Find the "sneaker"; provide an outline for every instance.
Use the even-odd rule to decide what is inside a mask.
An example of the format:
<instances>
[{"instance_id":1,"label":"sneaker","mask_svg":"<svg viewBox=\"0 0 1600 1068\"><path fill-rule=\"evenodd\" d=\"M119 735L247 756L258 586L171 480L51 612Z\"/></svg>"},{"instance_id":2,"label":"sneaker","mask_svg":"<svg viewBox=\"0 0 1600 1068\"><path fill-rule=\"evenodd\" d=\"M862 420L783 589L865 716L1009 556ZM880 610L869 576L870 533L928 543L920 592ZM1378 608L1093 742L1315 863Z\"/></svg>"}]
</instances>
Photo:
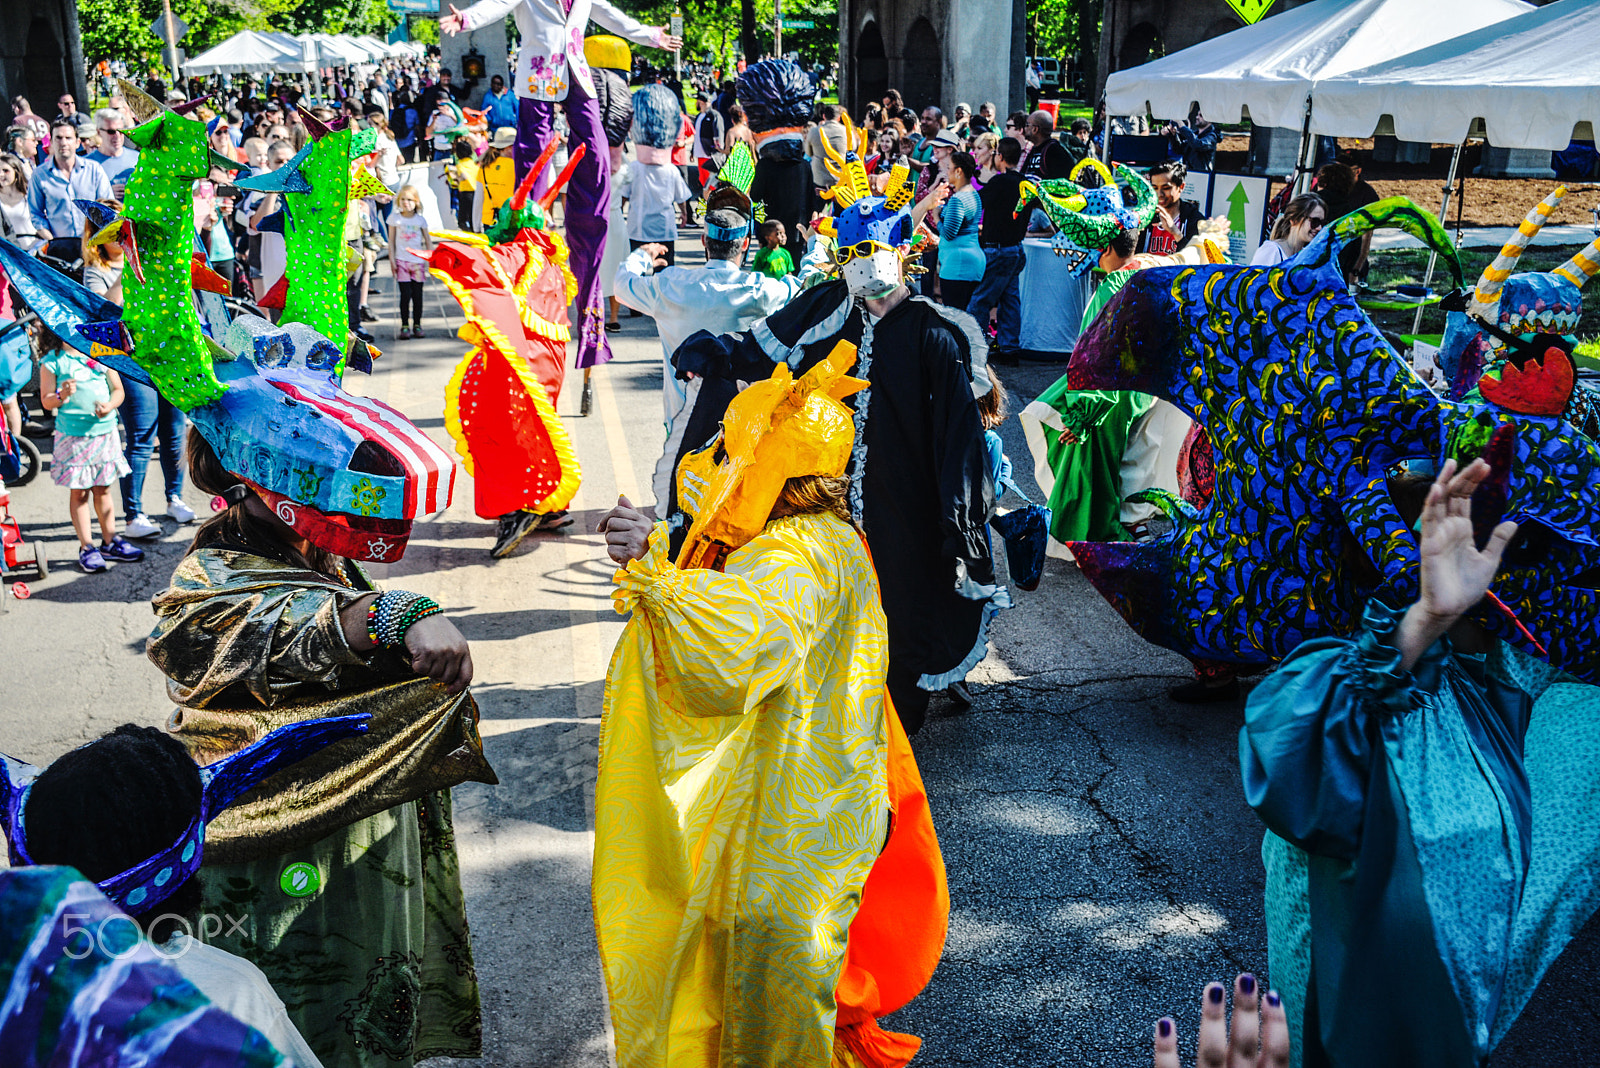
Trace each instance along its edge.
<instances>
[{"instance_id":1,"label":"sneaker","mask_svg":"<svg viewBox=\"0 0 1600 1068\"><path fill-rule=\"evenodd\" d=\"M94 573L106 571L108 566L100 550L90 546L80 547L79 556L80 566L85 573Z\"/></svg>"},{"instance_id":2,"label":"sneaker","mask_svg":"<svg viewBox=\"0 0 1600 1068\"><path fill-rule=\"evenodd\" d=\"M177 496L169 497L167 512L168 517L181 524L191 523L195 518L195 512Z\"/></svg>"},{"instance_id":3,"label":"sneaker","mask_svg":"<svg viewBox=\"0 0 1600 1068\"><path fill-rule=\"evenodd\" d=\"M565 509L540 516L535 529L542 531L557 531L571 526L576 522Z\"/></svg>"},{"instance_id":4,"label":"sneaker","mask_svg":"<svg viewBox=\"0 0 1600 1068\"><path fill-rule=\"evenodd\" d=\"M373 323L381 321L377 315L366 305L361 305L358 309L359 318L362 322Z\"/></svg>"},{"instance_id":5,"label":"sneaker","mask_svg":"<svg viewBox=\"0 0 1600 1068\"><path fill-rule=\"evenodd\" d=\"M491 551L491 559L502 559L510 555L527 535L537 527L541 518L539 514L531 511L520 510L500 517L498 521L497 539Z\"/></svg>"},{"instance_id":6,"label":"sneaker","mask_svg":"<svg viewBox=\"0 0 1600 1068\"><path fill-rule=\"evenodd\" d=\"M110 542L102 545L99 550L101 557L123 562L136 562L142 560L145 555L144 550L130 543L123 536L117 535Z\"/></svg>"},{"instance_id":7,"label":"sneaker","mask_svg":"<svg viewBox=\"0 0 1600 1068\"><path fill-rule=\"evenodd\" d=\"M359 329L353 332L360 340L370 345L374 344L376 339L374 334L364 329Z\"/></svg>"},{"instance_id":8,"label":"sneaker","mask_svg":"<svg viewBox=\"0 0 1600 1068\"><path fill-rule=\"evenodd\" d=\"M156 536L162 533L161 527L150 520L144 513L140 513L125 523L123 533L125 537L138 539ZM193 518L192 512L189 518Z\"/></svg>"}]
</instances>

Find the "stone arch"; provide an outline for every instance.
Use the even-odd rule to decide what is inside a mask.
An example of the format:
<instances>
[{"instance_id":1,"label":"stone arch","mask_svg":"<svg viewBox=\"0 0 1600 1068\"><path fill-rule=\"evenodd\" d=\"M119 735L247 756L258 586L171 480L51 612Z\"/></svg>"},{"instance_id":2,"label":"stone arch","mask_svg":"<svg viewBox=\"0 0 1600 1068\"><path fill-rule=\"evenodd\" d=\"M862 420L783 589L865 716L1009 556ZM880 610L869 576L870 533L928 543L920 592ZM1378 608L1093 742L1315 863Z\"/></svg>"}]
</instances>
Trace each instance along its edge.
<instances>
[{"instance_id":1,"label":"stone arch","mask_svg":"<svg viewBox=\"0 0 1600 1068\"><path fill-rule=\"evenodd\" d=\"M1241 28L1244 24L1238 19L1229 16L1218 19L1210 24L1201 36L1200 40L1209 40Z\"/></svg>"},{"instance_id":2,"label":"stone arch","mask_svg":"<svg viewBox=\"0 0 1600 1068\"><path fill-rule=\"evenodd\" d=\"M1118 69L1126 69L1140 65L1165 55L1159 29L1151 22L1140 22L1131 28L1124 37L1118 55Z\"/></svg>"},{"instance_id":3,"label":"stone arch","mask_svg":"<svg viewBox=\"0 0 1600 1068\"><path fill-rule=\"evenodd\" d=\"M876 21L868 20L860 30L853 53L854 75L854 99L857 112L864 116L867 104L881 101L888 89L888 66L884 42Z\"/></svg>"},{"instance_id":4,"label":"stone arch","mask_svg":"<svg viewBox=\"0 0 1600 1068\"><path fill-rule=\"evenodd\" d=\"M902 68L904 72L902 90L907 107L919 114L930 105L945 107L942 97L943 61L940 40L930 20L920 16L911 26L906 37Z\"/></svg>"}]
</instances>

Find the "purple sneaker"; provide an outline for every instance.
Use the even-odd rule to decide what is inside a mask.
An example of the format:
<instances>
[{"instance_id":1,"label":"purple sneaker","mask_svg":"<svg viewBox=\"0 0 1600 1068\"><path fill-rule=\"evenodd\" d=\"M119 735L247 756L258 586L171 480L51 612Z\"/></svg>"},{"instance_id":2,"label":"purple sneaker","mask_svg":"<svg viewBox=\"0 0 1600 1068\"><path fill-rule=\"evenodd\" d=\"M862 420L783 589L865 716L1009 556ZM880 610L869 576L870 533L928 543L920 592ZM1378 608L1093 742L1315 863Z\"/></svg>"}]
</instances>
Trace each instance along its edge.
<instances>
[{"instance_id":1,"label":"purple sneaker","mask_svg":"<svg viewBox=\"0 0 1600 1068\"><path fill-rule=\"evenodd\" d=\"M99 553L103 557L122 562L134 562L142 560L145 554L144 550L130 543L122 535L117 535L108 543L101 546Z\"/></svg>"},{"instance_id":2,"label":"purple sneaker","mask_svg":"<svg viewBox=\"0 0 1600 1068\"><path fill-rule=\"evenodd\" d=\"M79 557L80 566L85 573L94 573L106 571L108 566L100 550L90 546L80 548Z\"/></svg>"}]
</instances>

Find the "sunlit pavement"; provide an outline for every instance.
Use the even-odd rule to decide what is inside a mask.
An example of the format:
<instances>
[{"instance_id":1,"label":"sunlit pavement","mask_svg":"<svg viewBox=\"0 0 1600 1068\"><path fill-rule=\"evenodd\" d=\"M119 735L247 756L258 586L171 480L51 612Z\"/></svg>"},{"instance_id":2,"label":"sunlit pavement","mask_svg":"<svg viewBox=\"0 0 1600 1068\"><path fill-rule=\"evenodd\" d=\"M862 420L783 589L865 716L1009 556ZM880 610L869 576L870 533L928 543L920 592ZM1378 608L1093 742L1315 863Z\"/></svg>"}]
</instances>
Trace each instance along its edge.
<instances>
[{"instance_id":1,"label":"sunlit pavement","mask_svg":"<svg viewBox=\"0 0 1600 1068\"><path fill-rule=\"evenodd\" d=\"M977 703L965 711L938 697L915 744L948 868L953 905L949 941L939 970L924 996L883 1024L924 1038L916 1065L1147 1065L1151 1023L1172 1011L1192 1041L1201 985L1248 969L1266 977L1259 823L1242 802L1237 761L1238 705L1187 709L1166 700L1166 688L1191 677L1186 660L1138 640L1066 562L1051 560L1041 587L996 619L991 655L972 674ZM457 830L485 1011L485 1062L497 1066L606 1066L610 1044L588 900L589 858L602 679L621 623L610 607L610 572L593 524L621 493L642 504L661 440L660 349L651 322L624 314L612 362L596 371L595 413L577 416L582 376L570 372L559 406L583 464L583 483L566 533L532 535L510 560L489 560L494 525L473 515L471 478L461 469L452 508L417 528L403 561L373 569L380 581L435 597L472 643L484 738L502 785L457 789ZM145 561L93 576L77 572L64 491L44 477L13 495L26 534L47 544L57 573L0 614L0 750L41 763L121 722L161 723L169 713L162 678L143 656L151 596L163 588L190 534L166 520ZM395 284L384 276L371 304L386 320L373 328L387 351L370 381L352 375L351 388L390 401L445 445L443 386L465 346L451 334L462 318L438 283L428 283L426 339L395 342ZM1587 1063L1600 1020L1593 930L1558 964L1494 1062L1497 1066ZM1004 373L1018 409L1051 382L1061 369L1033 363ZM1027 451L1014 418L1003 430L1020 482L1035 495ZM679 262L699 259L697 232L679 242ZM145 496L158 510L162 479L153 464ZM191 490L187 500L204 515L210 506Z\"/></svg>"}]
</instances>

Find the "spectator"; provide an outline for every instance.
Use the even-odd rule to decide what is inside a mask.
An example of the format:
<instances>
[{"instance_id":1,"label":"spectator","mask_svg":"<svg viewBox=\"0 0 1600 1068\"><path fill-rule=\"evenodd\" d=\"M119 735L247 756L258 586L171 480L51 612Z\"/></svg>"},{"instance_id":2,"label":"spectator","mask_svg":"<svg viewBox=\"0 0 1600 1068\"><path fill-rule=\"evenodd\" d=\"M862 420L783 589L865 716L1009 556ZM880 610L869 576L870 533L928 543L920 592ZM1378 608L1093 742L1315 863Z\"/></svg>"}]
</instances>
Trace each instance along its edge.
<instances>
[{"instance_id":1,"label":"spectator","mask_svg":"<svg viewBox=\"0 0 1600 1068\"><path fill-rule=\"evenodd\" d=\"M697 196L703 196L706 182L725 156L726 151L731 147L727 140L727 124L721 113L711 106L709 93L703 90L696 95L698 113L693 121L692 153L695 165L691 170L692 186Z\"/></svg>"},{"instance_id":2,"label":"spectator","mask_svg":"<svg viewBox=\"0 0 1600 1068\"><path fill-rule=\"evenodd\" d=\"M0 235L27 251L34 251L41 243L41 239L35 236L35 228L27 200L29 180L26 166L22 160L10 153L0 154Z\"/></svg>"},{"instance_id":3,"label":"spectator","mask_svg":"<svg viewBox=\"0 0 1600 1068\"><path fill-rule=\"evenodd\" d=\"M47 148L50 140L51 124L40 116L32 112L30 103L26 98L19 95L13 99L12 104L14 114L13 125L25 127L32 132L39 148Z\"/></svg>"},{"instance_id":4,"label":"spectator","mask_svg":"<svg viewBox=\"0 0 1600 1068\"><path fill-rule=\"evenodd\" d=\"M756 152L756 144L753 133L747 124L745 110L741 105L734 103L728 110L730 125L725 143L730 151L735 143L742 142L747 144L753 156Z\"/></svg>"},{"instance_id":5,"label":"spectator","mask_svg":"<svg viewBox=\"0 0 1600 1068\"><path fill-rule=\"evenodd\" d=\"M823 205L818 191L830 188L835 180L827 169L828 157L823 145L824 138L835 152L842 157L846 149L846 129L839 119L840 109L835 105L822 105L819 111L819 121L811 126L805 135L804 146L810 165L814 192L812 210L820 211Z\"/></svg>"},{"instance_id":6,"label":"spectator","mask_svg":"<svg viewBox=\"0 0 1600 1068\"><path fill-rule=\"evenodd\" d=\"M516 141L517 132L515 127L503 127L495 131L488 150L479 162L479 183L482 192L481 229L486 229L492 224L500 206L510 199L515 190L516 180L512 151Z\"/></svg>"},{"instance_id":7,"label":"spectator","mask_svg":"<svg viewBox=\"0 0 1600 1068\"><path fill-rule=\"evenodd\" d=\"M1328 220L1328 209L1321 197L1312 192L1295 197L1275 224L1272 238L1262 243L1251 259L1251 266L1273 266L1292 258L1308 245Z\"/></svg>"},{"instance_id":8,"label":"spectator","mask_svg":"<svg viewBox=\"0 0 1600 1068\"><path fill-rule=\"evenodd\" d=\"M753 271L776 279L782 279L795 271L791 256L785 247L787 237L783 223L777 220L769 220L760 224L759 235L761 246L753 261Z\"/></svg>"},{"instance_id":9,"label":"spectator","mask_svg":"<svg viewBox=\"0 0 1600 1068\"><path fill-rule=\"evenodd\" d=\"M248 232L260 243L252 242L252 249L259 251L255 276L257 303L284 278L287 264L287 246L282 231L260 230L261 224L280 209L280 193L261 194L248 218ZM284 165L294 154L293 144L284 140L275 140L269 145L267 157L267 171L274 171Z\"/></svg>"},{"instance_id":10,"label":"spectator","mask_svg":"<svg viewBox=\"0 0 1600 1068\"><path fill-rule=\"evenodd\" d=\"M1027 117L1024 132L1030 148L1022 167L1023 176L1034 181L1069 177L1073 166L1072 159L1066 148L1054 139L1054 120L1049 112L1038 110Z\"/></svg>"},{"instance_id":11,"label":"spectator","mask_svg":"<svg viewBox=\"0 0 1600 1068\"><path fill-rule=\"evenodd\" d=\"M63 93L58 100L58 113L53 122L60 122L65 121L77 126L80 117L76 106L75 99L71 93Z\"/></svg>"},{"instance_id":12,"label":"spectator","mask_svg":"<svg viewBox=\"0 0 1600 1068\"><path fill-rule=\"evenodd\" d=\"M1024 154L1032 146L1027 136L1028 114L1022 111L1015 111L1009 115L1002 131L1005 137L1016 141Z\"/></svg>"},{"instance_id":13,"label":"spectator","mask_svg":"<svg viewBox=\"0 0 1600 1068\"><path fill-rule=\"evenodd\" d=\"M975 180L976 187L980 189L997 173L996 160L1000 138L997 132L989 131L977 135L973 140L972 154L978 166L978 174Z\"/></svg>"},{"instance_id":14,"label":"spectator","mask_svg":"<svg viewBox=\"0 0 1600 1068\"><path fill-rule=\"evenodd\" d=\"M1027 216L1019 218L1014 214L1020 195L1022 176L1018 169L1022 149L1013 138L1003 138L998 143L995 162L996 173L982 189L980 199L983 211L978 239L986 260L983 276L967 307L967 311L982 325L987 324L992 310L998 308L997 337L989 356L990 362L1011 367L1019 362L1020 330L1020 276L1024 261L1021 243L1027 230Z\"/></svg>"},{"instance_id":15,"label":"spectator","mask_svg":"<svg viewBox=\"0 0 1600 1068\"><path fill-rule=\"evenodd\" d=\"M1137 250L1140 254L1170 255L1198 234L1202 216L1199 204L1182 199L1187 170L1181 162L1166 162L1153 167L1149 172L1149 178L1157 199L1156 212L1151 226L1143 231Z\"/></svg>"},{"instance_id":16,"label":"spectator","mask_svg":"<svg viewBox=\"0 0 1600 1068\"><path fill-rule=\"evenodd\" d=\"M68 121L52 126L51 159L37 169L30 182L29 205L36 231L50 235L45 251L53 257L71 262L76 260L81 252L80 236L86 216L74 201L81 200L103 201L111 198L111 186L105 172L97 162L77 157L78 138L75 127Z\"/></svg>"},{"instance_id":17,"label":"spectator","mask_svg":"<svg viewBox=\"0 0 1600 1068\"><path fill-rule=\"evenodd\" d=\"M934 148L930 141L944 129L946 124L944 115L938 107L931 105L924 109L920 121L920 137L911 155L911 166L915 172L925 172L928 164L934 162L933 155Z\"/></svg>"},{"instance_id":18,"label":"spectator","mask_svg":"<svg viewBox=\"0 0 1600 1068\"><path fill-rule=\"evenodd\" d=\"M1378 200L1378 195L1371 185L1360 180L1360 169L1352 153L1344 153L1344 159L1325 165L1318 170L1314 188L1327 204L1327 217L1330 222ZM1340 253L1340 264L1347 282L1352 285L1367 274L1371 235L1369 230L1359 240L1347 243Z\"/></svg>"},{"instance_id":19,"label":"spectator","mask_svg":"<svg viewBox=\"0 0 1600 1068\"><path fill-rule=\"evenodd\" d=\"M26 169L25 176L31 178L37 166L41 161L39 143L32 129L22 125L15 125L7 128L5 150L19 159Z\"/></svg>"},{"instance_id":20,"label":"spectator","mask_svg":"<svg viewBox=\"0 0 1600 1068\"><path fill-rule=\"evenodd\" d=\"M996 105L992 102L983 102L978 108L968 127L970 135L975 137L982 134L997 131L996 117Z\"/></svg>"},{"instance_id":21,"label":"spectator","mask_svg":"<svg viewBox=\"0 0 1600 1068\"><path fill-rule=\"evenodd\" d=\"M517 97L506 88L503 77L497 74L491 77L489 92L485 94L482 104L486 124L490 130L506 127L517 127L519 106Z\"/></svg>"},{"instance_id":22,"label":"spectator","mask_svg":"<svg viewBox=\"0 0 1600 1068\"><path fill-rule=\"evenodd\" d=\"M618 192L628 200L628 235L631 249L636 250L647 244L658 244L664 247L663 257L667 266L673 266L678 225L676 206L690 201L693 195L678 169L669 161L649 163L636 159L630 162L618 185Z\"/></svg>"},{"instance_id":23,"label":"spectator","mask_svg":"<svg viewBox=\"0 0 1600 1068\"><path fill-rule=\"evenodd\" d=\"M967 308L986 272L987 259L980 244L980 219L982 212L979 193L972 187L978 168L971 153L957 151L949 157L948 174L952 192L941 209L939 235L939 269L941 296L944 304L962 310Z\"/></svg>"},{"instance_id":24,"label":"spectator","mask_svg":"<svg viewBox=\"0 0 1600 1068\"><path fill-rule=\"evenodd\" d=\"M1181 153L1186 170L1192 172L1211 172L1213 165L1215 152L1222 133L1205 118L1197 106L1191 108L1187 123L1183 125L1168 123L1164 131L1175 150Z\"/></svg>"},{"instance_id":25,"label":"spectator","mask_svg":"<svg viewBox=\"0 0 1600 1068\"><path fill-rule=\"evenodd\" d=\"M1062 142L1062 146L1066 150L1074 168L1079 163L1093 154L1093 146L1090 139L1091 129L1089 121L1078 117L1070 125L1068 135Z\"/></svg>"},{"instance_id":26,"label":"spectator","mask_svg":"<svg viewBox=\"0 0 1600 1068\"><path fill-rule=\"evenodd\" d=\"M95 120L100 139L99 149L89 155L89 159L99 164L106 173L111 185L112 195L120 200L138 157L138 151L128 144L126 139L127 121L120 111L105 107L95 113Z\"/></svg>"},{"instance_id":27,"label":"spectator","mask_svg":"<svg viewBox=\"0 0 1600 1068\"><path fill-rule=\"evenodd\" d=\"M969 130L971 118L971 110L969 105L960 101L955 107L949 126L963 142L970 136Z\"/></svg>"},{"instance_id":28,"label":"spectator","mask_svg":"<svg viewBox=\"0 0 1600 1068\"><path fill-rule=\"evenodd\" d=\"M232 129L229 119L220 115L210 120L207 124L208 143L211 149L219 155L240 164L244 162L243 156L232 140Z\"/></svg>"}]
</instances>

